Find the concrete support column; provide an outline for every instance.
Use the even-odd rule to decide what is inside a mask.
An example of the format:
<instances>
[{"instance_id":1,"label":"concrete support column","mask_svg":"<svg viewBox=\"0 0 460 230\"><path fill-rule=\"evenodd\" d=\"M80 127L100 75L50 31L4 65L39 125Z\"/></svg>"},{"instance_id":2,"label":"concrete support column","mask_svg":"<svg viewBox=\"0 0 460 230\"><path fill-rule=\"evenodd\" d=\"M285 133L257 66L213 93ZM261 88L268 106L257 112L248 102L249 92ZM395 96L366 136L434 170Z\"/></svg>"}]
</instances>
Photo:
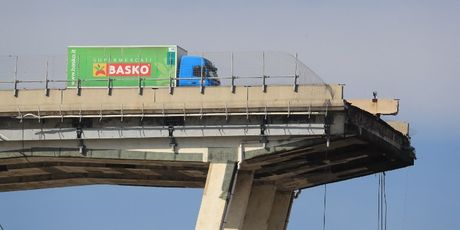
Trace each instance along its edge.
<instances>
[{"instance_id":1,"label":"concrete support column","mask_svg":"<svg viewBox=\"0 0 460 230\"><path fill-rule=\"evenodd\" d=\"M204 188L200 210L195 229L198 230L216 230L222 228L223 221L226 210L227 204L232 186L232 182L236 167L236 162L231 162L217 163L211 162L209 168L206 183Z\"/></svg>"},{"instance_id":2,"label":"concrete support column","mask_svg":"<svg viewBox=\"0 0 460 230\"><path fill-rule=\"evenodd\" d=\"M243 230L264 230L268 229L268 224L271 213L272 205L273 205L276 191L276 187L273 185L255 185L252 189L243 225Z\"/></svg>"},{"instance_id":3,"label":"concrete support column","mask_svg":"<svg viewBox=\"0 0 460 230\"><path fill-rule=\"evenodd\" d=\"M286 229L293 198L293 192L289 191L280 191L276 189L276 186L272 185L253 185L247 208L242 229L245 230L281 230Z\"/></svg>"},{"instance_id":4,"label":"concrete support column","mask_svg":"<svg viewBox=\"0 0 460 230\"><path fill-rule=\"evenodd\" d=\"M251 193L253 178L253 172L249 171L239 171L236 179L234 191L232 195L231 202L228 207L227 216L224 225L224 230L238 230L242 229L245 216L247 209L249 198Z\"/></svg>"},{"instance_id":5,"label":"concrete support column","mask_svg":"<svg viewBox=\"0 0 460 230\"><path fill-rule=\"evenodd\" d=\"M293 198L293 192L291 191L276 191L276 192L269 219L268 224L268 230L282 230L287 228L287 225L291 207L292 206Z\"/></svg>"}]
</instances>

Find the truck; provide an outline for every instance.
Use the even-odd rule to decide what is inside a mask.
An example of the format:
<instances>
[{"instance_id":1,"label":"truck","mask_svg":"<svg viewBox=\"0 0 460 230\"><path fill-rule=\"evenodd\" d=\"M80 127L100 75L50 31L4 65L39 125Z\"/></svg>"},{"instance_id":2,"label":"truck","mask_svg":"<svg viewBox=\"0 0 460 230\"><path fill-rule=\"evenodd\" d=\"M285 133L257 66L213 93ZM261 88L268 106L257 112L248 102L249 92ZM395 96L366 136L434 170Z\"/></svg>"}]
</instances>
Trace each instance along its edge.
<instances>
[{"instance_id":1,"label":"truck","mask_svg":"<svg viewBox=\"0 0 460 230\"><path fill-rule=\"evenodd\" d=\"M175 86L216 86L220 85L220 81L218 80L217 69L212 62L201 56L194 56L188 55L186 50L176 45L159 45L155 46L68 46L68 52L67 75L67 87L71 88L82 87L150 87L154 88L158 87Z\"/></svg>"}]
</instances>

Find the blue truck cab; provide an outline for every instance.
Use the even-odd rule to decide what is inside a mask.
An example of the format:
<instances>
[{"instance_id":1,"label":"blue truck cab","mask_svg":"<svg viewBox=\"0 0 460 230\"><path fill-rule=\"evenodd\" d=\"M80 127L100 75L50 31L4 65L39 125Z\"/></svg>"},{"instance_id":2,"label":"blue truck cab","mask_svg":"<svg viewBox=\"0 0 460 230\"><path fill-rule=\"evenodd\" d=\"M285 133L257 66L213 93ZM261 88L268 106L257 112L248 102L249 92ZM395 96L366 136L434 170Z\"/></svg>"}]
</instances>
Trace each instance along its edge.
<instances>
[{"instance_id":1,"label":"blue truck cab","mask_svg":"<svg viewBox=\"0 0 460 230\"><path fill-rule=\"evenodd\" d=\"M200 86L200 81L203 80L202 86L216 86L220 85L220 81L216 78L218 77L217 72L217 68L210 61L205 58L198 56L182 56L180 61L180 65L177 84L180 86Z\"/></svg>"}]
</instances>

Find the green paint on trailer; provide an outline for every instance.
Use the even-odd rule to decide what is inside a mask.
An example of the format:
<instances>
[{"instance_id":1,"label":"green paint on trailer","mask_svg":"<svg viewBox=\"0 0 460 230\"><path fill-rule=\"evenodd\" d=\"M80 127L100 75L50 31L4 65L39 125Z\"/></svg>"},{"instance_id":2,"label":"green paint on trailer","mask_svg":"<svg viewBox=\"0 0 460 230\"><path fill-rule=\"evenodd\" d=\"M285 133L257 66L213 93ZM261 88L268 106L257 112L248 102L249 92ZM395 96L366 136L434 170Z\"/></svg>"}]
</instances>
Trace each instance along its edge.
<instances>
[{"instance_id":1,"label":"green paint on trailer","mask_svg":"<svg viewBox=\"0 0 460 230\"><path fill-rule=\"evenodd\" d=\"M80 87L109 87L109 78L113 87L138 87L140 83L142 87L170 86L170 79L177 76L177 65L180 58L186 51L175 45L169 45L165 46L144 46L110 47L74 46L68 47L67 85L70 89L76 87L80 79Z\"/></svg>"}]
</instances>

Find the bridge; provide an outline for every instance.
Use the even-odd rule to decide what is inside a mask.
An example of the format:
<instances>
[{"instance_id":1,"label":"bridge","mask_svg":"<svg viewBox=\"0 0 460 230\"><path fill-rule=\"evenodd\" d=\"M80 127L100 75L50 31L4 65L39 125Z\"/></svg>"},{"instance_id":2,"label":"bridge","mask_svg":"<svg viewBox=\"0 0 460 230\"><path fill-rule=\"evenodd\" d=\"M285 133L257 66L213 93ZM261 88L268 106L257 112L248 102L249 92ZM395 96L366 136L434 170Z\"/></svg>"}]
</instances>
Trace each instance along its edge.
<instances>
[{"instance_id":1,"label":"bridge","mask_svg":"<svg viewBox=\"0 0 460 230\"><path fill-rule=\"evenodd\" d=\"M415 156L408 134L408 125L403 123L388 123L380 119L380 115L398 113L399 101L387 99L343 100L343 85L324 85L306 84L293 87L271 85L260 87L239 86L225 87L208 87L200 90L196 87L160 88L121 88L117 89L93 88L30 90L0 90L0 191L9 191L93 184L105 184L197 188L205 188L195 229L285 229L296 190L298 190L413 165Z\"/></svg>"}]
</instances>

